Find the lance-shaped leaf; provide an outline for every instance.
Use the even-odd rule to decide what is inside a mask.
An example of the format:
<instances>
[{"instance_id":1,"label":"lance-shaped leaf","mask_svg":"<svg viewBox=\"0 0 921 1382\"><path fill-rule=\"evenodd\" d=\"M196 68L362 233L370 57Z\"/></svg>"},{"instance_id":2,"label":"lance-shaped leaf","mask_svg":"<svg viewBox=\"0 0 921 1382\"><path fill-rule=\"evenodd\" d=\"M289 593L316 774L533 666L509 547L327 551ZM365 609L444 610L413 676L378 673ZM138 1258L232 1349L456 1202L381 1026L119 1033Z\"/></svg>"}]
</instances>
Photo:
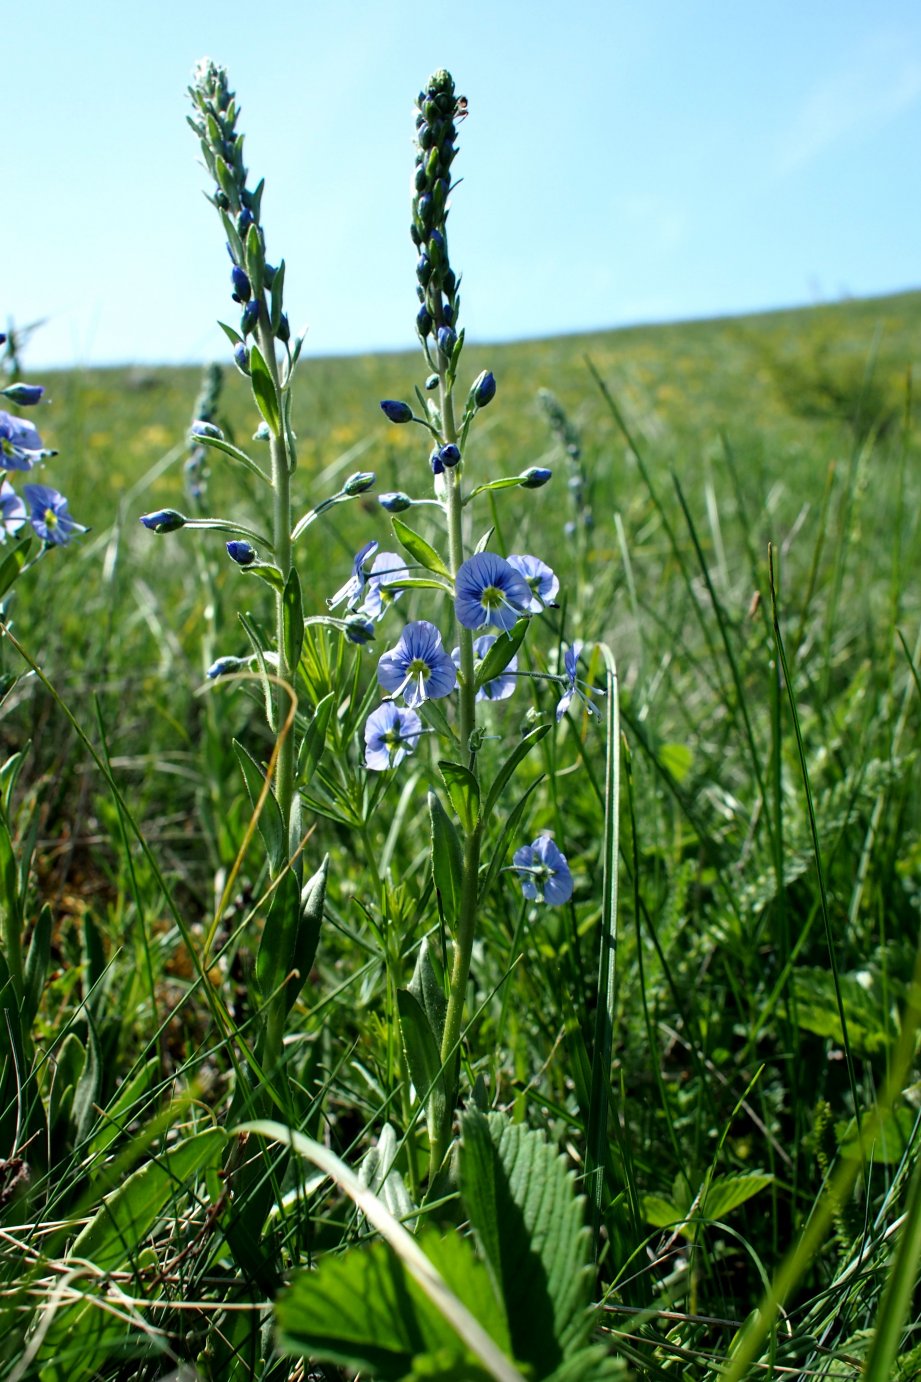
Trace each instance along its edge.
<instances>
[{"instance_id":1,"label":"lance-shaped leaf","mask_svg":"<svg viewBox=\"0 0 921 1382\"><path fill-rule=\"evenodd\" d=\"M254 343L250 349L250 365L252 389L257 406L274 437L280 436L281 420L275 385L268 366L258 346Z\"/></svg>"},{"instance_id":2,"label":"lance-shaped leaf","mask_svg":"<svg viewBox=\"0 0 921 1382\"><path fill-rule=\"evenodd\" d=\"M425 1110L430 1141L434 1141L447 1116L449 1095L436 1038L424 1010L410 991L401 989L396 991L401 1031L411 1078L417 1094Z\"/></svg>"},{"instance_id":3,"label":"lance-shaped leaf","mask_svg":"<svg viewBox=\"0 0 921 1382\"><path fill-rule=\"evenodd\" d=\"M455 927L460 913L461 885L463 862L462 850L455 825L445 810L437 793L430 791L428 797L430 812L432 839L431 852L433 879L440 897L445 919L450 927Z\"/></svg>"},{"instance_id":4,"label":"lance-shaped leaf","mask_svg":"<svg viewBox=\"0 0 921 1382\"><path fill-rule=\"evenodd\" d=\"M467 835L471 834L475 828L479 813L480 796L478 783L472 772L462 765L449 761L441 760L438 766L455 810Z\"/></svg>"},{"instance_id":5,"label":"lance-shaped leaf","mask_svg":"<svg viewBox=\"0 0 921 1382\"><path fill-rule=\"evenodd\" d=\"M282 607L283 613L284 643L286 663L292 675L296 672L300 659L304 636L304 621L300 583L296 568L292 567L284 586Z\"/></svg>"},{"instance_id":6,"label":"lance-shaped leaf","mask_svg":"<svg viewBox=\"0 0 921 1382\"><path fill-rule=\"evenodd\" d=\"M255 972L258 985L264 1000L268 1001L271 995L278 991L288 975L295 967L295 947L300 916L300 894L296 874L289 867L281 875L274 889L257 953Z\"/></svg>"},{"instance_id":7,"label":"lance-shaped leaf","mask_svg":"<svg viewBox=\"0 0 921 1382\"><path fill-rule=\"evenodd\" d=\"M281 868L287 857L287 838L280 808L271 788L265 791L265 776L263 770L245 747L237 739L233 744L243 775L252 806L256 808L261 796L265 793L258 824L269 862L270 871L274 876Z\"/></svg>"},{"instance_id":8,"label":"lance-shaped leaf","mask_svg":"<svg viewBox=\"0 0 921 1382\"><path fill-rule=\"evenodd\" d=\"M476 670L475 686L477 690L498 676L503 672L517 652L528 628L529 620L525 618L518 620L510 631L499 633Z\"/></svg>"},{"instance_id":9,"label":"lance-shaped leaf","mask_svg":"<svg viewBox=\"0 0 921 1382\"><path fill-rule=\"evenodd\" d=\"M395 516L392 520L392 526L396 537L404 548L421 566L450 581L451 574L448 568L433 547L407 524Z\"/></svg>"},{"instance_id":10,"label":"lance-shaped leaf","mask_svg":"<svg viewBox=\"0 0 921 1382\"><path fill-rule=\"evenodd\" d=\"M329 692L316 706L313 717L305 730L298 755L297 774L297 781L300 786L308 785L318 765L324 749L326 737L335 696L335 692Z\"/></svg>"}]
</instances>

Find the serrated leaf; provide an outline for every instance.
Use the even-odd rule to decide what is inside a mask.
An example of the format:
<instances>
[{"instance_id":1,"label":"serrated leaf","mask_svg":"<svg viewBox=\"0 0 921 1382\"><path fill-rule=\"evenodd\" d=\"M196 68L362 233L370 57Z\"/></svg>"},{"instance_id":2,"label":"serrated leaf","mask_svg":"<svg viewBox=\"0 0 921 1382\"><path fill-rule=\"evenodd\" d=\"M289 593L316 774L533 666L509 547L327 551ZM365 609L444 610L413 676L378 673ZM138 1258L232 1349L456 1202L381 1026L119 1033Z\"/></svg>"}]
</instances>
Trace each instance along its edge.
<instances>
[{"instance_id":1,"label":"serrated leaf","mask_svg":"<svg viewBox=\"0 0 921 1382\"><path fill-rule=\"evenodd\" d=\"M438 766L452 803L466 834L471 834L475 828L479 813L480 793L478 784L472 772L462 765L450 761L440 760Z\"/></svg>"},{"instance_id":2,"label":"serrated leaf","mask_svg":"<svg viewBox=\"0 0 921 1382\"><path fill-rule=\"evenodd\" d=\"M590 1236L584 1222L584 1201L577 1195L574 1179L561 1156L541 1133L510 1121L504 1115L471 1109L463 1115L459 1163L462 1200L495 1286L505 1304L515 1358L534 1365L536 1378L545 1378L587 1340L594 1321L590 1307L593 1273L590 1263Z\"/></svg>"},{"instance_id":3,"label":"serrated leaf","mask_svg":"<svg viewBox=\"0 0 921 1382\"><path fill-rule=\"evenodd\" d=\"M462 848L453 822L447 814L436 792L430 791L428 797L431 825L431 858L434 883L440 897L445 918L449 926L455 927L460 913L461 885L463 863Z\"/></svg>"},{"instance_id":4,"label":"serrated leaf","mask_svg":"<svg viewBox=\"0 0 921 1382\"><path fill-rule=\"evenodd\" d=\"M315 1270L298 1272L275 1302L275 1317L280 1330L280 1347L288 1354L338 1363L353 1370L365 1370L379 1382L399 1382L410 1375L477 1382L490 1376L473 1357L385 1243L377 1241L322 1260ZM484 1266L476 1258L470 1241L456 1234L444 1239L430 1229L417 1236L418 1245L502 1351L509 1354L508 1328Z\"/></svg>"},{"instance_id":5,"label":"serrated leaf","mask_svg":"<svg viewBox=\"0 0 921 1382\"><path fill-rule=\"evenodd\" d=\"M654 1194L643 1195L641 1202L644 1216L647 1222L658 1228L672 1228L682 1223L686 1216L679 1208L670 1201L661 1196Z\"/></svg>"},{"instance_id":6,"label":"serrated leaf","mask_svg":"<svg viewBox=\"0 0 921 1382\"><path fill-rule=\"evenodd\" d=\"M420 1101L425 1109L430 1141L434 1141L446 1118L448 1103L448 1088L442 1068L439 1047L424 1009L409 990L398 989L397 1000L402 1038L412 1081Z\"/></svg>"},{"instance_id":7,"label":"serrated leaf","mask_svg":"<svg viewBox=\"0 0 921 1382\"><path fill-rule=\"evenodd\" d=\"M702 1207L699 1212L701 1216L709 1220L720 1219L758 1193L773 1182L774 1177L770 1174L754 1172L724 1174L713 1179L705 1195Z\"/></svg>"},{"instance_id":8,"label":"serrated leaf","mask_svg":"<svg viewBox=\"0 0 921 1382\"><path fill-rule=\"evenodd\" d=\"M407 524L397 517L392 517L392 526L395 536L404 548L421 566L451 581L451 572L433 547Z\"/></svg>"},{"instance_id":9,"label":"serrated leaf","mask_svg":"<svg viewBox=\"0 0 921 1382\"><path fill-rule=\"evenodd\" d=\"M258 346L254 342L250 349L250 367L253 395L260 413L275 437L280 435L281 421L275 384L267 364Z\"/></svg>"},{"instance_id":10,"label":"serrated leaf","mask_svg":"<svg viewBox=\"0 0 921 1382\"><path fill-rule=\"evenodd\" d=\"M512 775L517 767L540 740L548 733L551 726L547 723L537 726L525 735L499 770L488 792L483 812L483 821L488 818Z\"/></svg>"},{"instance_id":11,"label":"serrated leaf","mask_svg":"<svg viewBox=\"0 0 921 1382\"><path fill-rule=\"evenodd\" d=\"M478 690L503 672L517 652L522 642L530 621L526 618L518 620L510 631L500 633L486 653L476 670L475 687Z\"/></svg>"},{"instance_id":12,"label":"serrated leaf","mask_svg":"<svg viewBox=\"0 0 921 1382\"><path fill-rule=\"evenodd\" d=\"M287 857L287 836L278 802L270 788L265 796L258 822L259 831L266 849L270 870L273 876L278 873ZM237 756L251 803L254 811L265 786L265 776L261 767L241 742L233 739L233 746Z\"/></svg>"},{"instance_id":13,"label":"serrated leaf","mask_svg":"<svg viewBox=\"0 0 921 1382\"><path fill-rule=\"evenodd\" d=\"M296 568L292 567L284 587L282 604L285 654L287 665L293 676L299 665L304 636L304 620L299 576Z\"/></svg>"}]
</instances>

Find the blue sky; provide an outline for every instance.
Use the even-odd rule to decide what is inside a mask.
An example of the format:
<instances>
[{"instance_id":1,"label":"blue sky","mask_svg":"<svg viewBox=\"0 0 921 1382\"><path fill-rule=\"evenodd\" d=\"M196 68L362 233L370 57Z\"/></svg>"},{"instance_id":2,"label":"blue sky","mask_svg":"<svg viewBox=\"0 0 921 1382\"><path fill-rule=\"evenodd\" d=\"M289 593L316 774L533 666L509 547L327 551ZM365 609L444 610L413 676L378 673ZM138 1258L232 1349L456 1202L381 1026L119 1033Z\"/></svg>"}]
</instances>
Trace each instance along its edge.
<instances>
[{"instance_id":1,"label":"blue sky","mask_svg":"<svg viewBox=\"0 0 921 1382\"><path fill-rule=\"evenodd\" d=\"M272 5L209 0L76 4L33 0L4 17L11 99L7 104L7 201L0 234L4 269L0 317L49 319L29 348L30 366L126 362L192 362L227 354L215 319L232 317L228 265L217 216L200 194L207 182L185 117L190 69L204 53L225 65L240 100L251 179L267 178L263 212L270 257L287 259L286 298L293 325L309 324L308 352L319 355L413 345L414 253L408 236L413 96L432 68L448 66L468 99L450 224L452 261L464 274L462 319L472 339L495 340L735 312L893 291L920 284L921 9L916 0L778 0L757 4L726 0L472 0L456 5L379 0L278 0Z\"/></svg>"}]
</instances>

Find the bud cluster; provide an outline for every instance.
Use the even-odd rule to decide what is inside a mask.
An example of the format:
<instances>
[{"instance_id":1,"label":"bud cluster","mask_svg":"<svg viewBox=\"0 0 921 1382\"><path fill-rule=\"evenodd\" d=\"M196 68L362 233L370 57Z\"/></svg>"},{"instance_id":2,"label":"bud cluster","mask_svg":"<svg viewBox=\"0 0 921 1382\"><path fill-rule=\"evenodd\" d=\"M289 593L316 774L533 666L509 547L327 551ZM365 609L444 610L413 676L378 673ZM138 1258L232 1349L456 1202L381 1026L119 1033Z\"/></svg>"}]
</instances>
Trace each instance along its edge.
<instances>
[{"instance_id":1,"label":"bud cluster","mask_svg":"<svg viewBox=\"0 0 921 1382\"><path fill-rule=\"evenodd\" d=\"M416 269L418 296L421 304L417 317L417 330L429 354L429 337L449 363L457 340L456 329L460 303L457 291L459 283L450 266L446 230L448 196L451 189L450 168L456 153L456 131L455 118L458 108L453 79L447 71L439 70L432 75L417 100L415 168L413 190L411 237L419 252Z\"/></svg>"},{"instance_id":2,"label":"bud cluster","mask_svg":"<svg viewBox=\"0 0 921 1382\"><path fill-rule=\"evenodd\" d=\"M198 508L205 508L208 478L207 451L193 434L190 438L190 451L184 466L184 473L187 493L191 502ZM219 401L223 383L223 371L217 363L210 363L204 367L200 391L193 410L193 419L213 424L217 417Z\"/></svg>"},{"instance_id":3,"label":"bud cluster","mask_svg":"<svg viewBox=\"0 0 921 1382\"><path fill-rule=\"evenodd\" d=\"M260 221L263 180L251 191L247 186L247 170L243 162L243 135L235 131L239 112L234 93L228 89L226 70L205 58L196 67L189 93L197 114L187 119L199 138L204 159L216 187L209 199L221 215L231 262L231 297L242 308L240 328L243 340L261 324L270 326L274 336L285 345L290 338L290 328L282 307L284 263L275 268L265 260L265 235ZM248 372L248 354L244 345L235 352L236 363L243 372Z\"/></svg>"}]
</instances>

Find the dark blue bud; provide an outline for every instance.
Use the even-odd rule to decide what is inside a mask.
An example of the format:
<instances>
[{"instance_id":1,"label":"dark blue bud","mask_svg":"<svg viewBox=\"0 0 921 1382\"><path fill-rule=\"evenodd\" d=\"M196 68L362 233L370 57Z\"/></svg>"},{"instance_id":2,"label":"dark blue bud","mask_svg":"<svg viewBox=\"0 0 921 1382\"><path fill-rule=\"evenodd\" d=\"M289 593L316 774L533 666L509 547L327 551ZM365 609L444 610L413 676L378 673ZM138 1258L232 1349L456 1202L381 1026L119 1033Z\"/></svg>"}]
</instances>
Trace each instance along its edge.
<instances>
[{"instance_id":1,"label":"dark blue bud","mask_svg":"<svg viewBox=\"0 0 921 1382\"><path fill-rule=\"evenodd\" d=\"M423 234L418 228L414 221L410 227L410 235L414 245L418 248L421 246L424 238Z\"/></svg>"},{"instance_id":2,"label":"dark blue bud","mask_svg":"<svg viewBox=\"0 0 921 1382\"><path fill-rule=\"evenodd\" d=\"M258 301L253 300L247 303L242 314L241 323L241 329L244 335L248 335L254 331L258 322L259 312L259 306Z\"/></svg>"},{"instance_id":3,"label":"dark blue bud","mask_svg":"<svg viewBox=\"0 0 921 1382\"><path fill-rule=\"evenodd\" d=\"M236 264L232 269L233 299L240 303L248 303L252 294L250 281L247 273Z\"/></svg>"},{"instance_id":4,"label":"dark blue bud","mask_svg":"<svg viewBox=\"0 0 921 1382\"><path fill-rule=\"evenodd\" d=\"M543 486L551 479L552 470L542 467L530 467L519 476L519 484L524 488L535 489Z\"/></svg>"},{"instance_id":5,"label":"dark blue bud","mask_svg":"<svg viewBox=\"0 0 921 1382\"><path fill-rule=\"evenodd\" d=\"M452 443L448 443L440 449L439 455L442 463L445 468L452 468L458 464L461 459L461 453L458 447Z\"/></svg>"},{"instance_id":6,"label":"dark blue bud","mask_svg":"<svg viewBox=\"0 0 921 1382\"><path fill-rule=\"evenodd\" d=\"M431 224L433 205L432 196L425 194L419 198L417 208L417 213L424 228L428 229Z\"/></svg>"},{"instance_id":7,"label":"dark blue bud","mask_svg":"<svg viewBox=\"0 0 921 1382\"><path fill-rule=\"evenodd\" d=\"M217 659L209 668L206 675L209 679L213 679L236 672L248 670L248 659L230 656L225 656Z\"/></svg>"},{"instance_id":8,"label":"dark blue bud","mask_svg":"<svg viewBox=\"0 0 921 1382\"><path fill-rule=\"evenodd\" d=\"M266 263L263 270L264 282L265 286L270 289L273 285L277 269L276 267Z\"/></svg>"},{"instance_id":9,"label":"dark blue bud","mask_svg":"<svg viewBox=\"0 0 921 1382\"><path fill-rule=\"evenodd\" d=\"M280 318L279 325L275 333L276 338L283 344L287 343L290 339L290 326L287 314L282 313Z\"/></svg>"},{"instance_id":10,"label":"dark blue bud","mask_svg":"<svg viewBox=\"0 0 921 1382\"><path fill-rule=\"evenodd\" d=\"M440 448L436 447L431 451L429 459L432 472L436 476L444 473L444 464L441 455Z\"/></svg>"},{"instance_id":11,"label":"dark blue bud","mask_svg":"<svg viewBox=\"0 0 921 1382\"><path fill-rule=\"evenodd\" d=\"M371 472L356 472L347 478L342 487L343 493L351 497L359 495L369 490L374 484L377 476Z\"/></svg>"},{"instance_id":12,"label":"dark blue bud","mask_svg":"<svg viewBox=\"0 0 921 1382\"><path fill-rule=\"evenodd\" d=\"M192 436L207 438L212 438L218 440L223 440L224 435L221 429L213 423L202 420L196 420L191 425L190 432Z\"/></svg>"},{"instance_id":13,"label":"dark blue bud","mask_svg":"<svg viewBox=\"0 0 921 1382\"><path fill-rule=\"evenodd\" d=\"M349 641L358 645L363 645L375 639L374 625L372 621L356 613L349 616L345 621L345 630L346 636Z\"/></svg>"},{"instance_id":14,"label":"dark blue bud","mask_svg":"<svg viewBox=\"0 0 921 1382\"><path fill-rule=\"evenodd\" d=\"M239 370L246 375L250 375L249 360L249 351L243 342L238 342L234 348L233 354L234 360Z\"/></svg>"},{"instance_id":15,"label":"dark blue bud","mask_svg":"<svg viewBox=\"0 0 921 1382\"><path fill-rule=\"evenodd\" d=\"M145 527L157 533L165 533L174 531L184 526L187 520L184 515L173 509L164 509L141 516L139 520Z\"/></svg>"},{"instance_id":16,"label":"dark blue bud","mask_svg":"<svg viewBox=\"0 0 921 1382\"><path fill-rule=\"evenodd\" d=\"M255 223L255 218L250 208L244 207L240 212L237 218L236 228L242 239L246 237L246 233L251 225Z\"/></svg>"},{"instance_id":17,"label":"dark blue bud","mask_svg":"<svg viewBox=\"0 0 921 1382\"><path fill-rule=\"evenodd\" d=\"M494 399L497 387L495 378L491 372L485 370L477 377L472 388L473 400L477 408L484 408Z\"/></svg>"},{"instance_id":18,"label":"dark blue bud","mask_svg":"<svg viewBox=\"0 0 921 1382\"><path fill-rule=\"evenodd\" d=\"M427 284L431 275L432 265L427 255L423 253L417 261L416 272L420 283L424 286Z\"/></svg>"},{"instance_id":19,"label":"dark blue bud","mask_svg":"<svg viewBox=\"0 0 921 1382\"><path fill-rule=\"evenodd\" d=\"M414 179L415 189L417 192L421 192L426 188L427 178L425 168L421 166L417 168Z\"/></svg>"},{"instance_id":20,"label":"dark blue bud","mask_svg":"<svg viewBox=\"0 0 921 1382\"><path fill-rule=\"evenodd\" d=\"M432 144L433 135L430 127L424 122L419 127L417 133L417 138L420 148L424 150L430 149Z\"/></svg>"},{"instance_id":21,"label":"dark blue bud","mask_svg":"<svg viewBox=\"0 0 921 1382\"><path fill-rule=\"evenodd\" d=\"M8 386L1 391L3 395L11 400L16 406L30 406L38 403L44 392L43 386L26 384L20 382Z\"/></svg>"},{"instance_id":22,"label":"dark blue bud","mask_svg":"<svg viewBox=\"0 0 921 1382\"><path fill-rule=\"evenodd\" d=\"M431 331L433 323L432 318L426 307L423 305L417 314L416 323L418 332L423 339L428 336Z\"/></svg>"},{"instance_id":23,"label":"dark blue bud","mask_svg":"<svg viewBox=\"0 0 921 1382\"><path fill-rule=\"evenodd\" d=\"M0 345L5 344L7 340L7 336L5 332L0 332Z\"/></svg>"},{"instance_id":24,"label":"dark blue bud","mask_svg":"<svg viewBox=\"0 0 921 1382\"><path fill-rule=\"evenodd\" d=\"M257 552L249 542L242 540L232 540L226 543L226 550L233 561L240 566L250 566L257 558Z\"/></svg>"},{"instance_id":25,"label":"dark blue bud","mask_svg":"<svg viewBox=\"0 0 921 1382\"><path fill-rule=\"evenodd\" d=\"M425 389L430 392L438 388L440 380L438 374L431 374L426 378L425 385Z\"/></svg>"},{"instance_id":26,"label":"dark blue bud","mask_svg":"<svg viewBox=\"0 0 921 1382\"><path fill-rule=\"evenodd\" d=\"M213 195L213 201L218 208L223 211L228 211L230 208L230 202L226 193L218 186Z\"/></svg>"},{"instance_id":27,"label":"dark blue bud","mask_svg":"<svg viewBox=\"0 0 921 1382\"><path fill-rule=\"evenodd\" d=\"M455 331L450 326L443 326L438 331L437 336L437 340L439 348L445 356L450 357L454 349L457 339Z\"/></svg>"},{"instance_id":28,"label":"dark blue bud","mask_svg":"<svg viewBox=\"0 0 921 1382\"><path fill-rule=\"evenodd\" d=\"M453 297L457 287L457 279L452 269L448 269L444 275L443 280L444 291L449 297Z\"/></svg>"},{"instance_id":29,"label":"dark blue bud","mask_svg":"<svg viewBox=\"0 0 921 1382\"><path fill-rule=\"evenodd\" d=\"M385 510L391 513L402 513L412 506L412 499L403 492L389 492L378 496L379 503Z\"/></svg>"},{"instance_id":30,"label":"dark blue bud","mask_svg":"<svg viewBox=\"0 0 921 1382\"><path fill-rule=\"evenodd\" d=\"M381 409L391 422L401 424L410 422L413 417L412 408L405 401L389 400L383 400L380 404Z\"/></svg>"}]
</instances>

